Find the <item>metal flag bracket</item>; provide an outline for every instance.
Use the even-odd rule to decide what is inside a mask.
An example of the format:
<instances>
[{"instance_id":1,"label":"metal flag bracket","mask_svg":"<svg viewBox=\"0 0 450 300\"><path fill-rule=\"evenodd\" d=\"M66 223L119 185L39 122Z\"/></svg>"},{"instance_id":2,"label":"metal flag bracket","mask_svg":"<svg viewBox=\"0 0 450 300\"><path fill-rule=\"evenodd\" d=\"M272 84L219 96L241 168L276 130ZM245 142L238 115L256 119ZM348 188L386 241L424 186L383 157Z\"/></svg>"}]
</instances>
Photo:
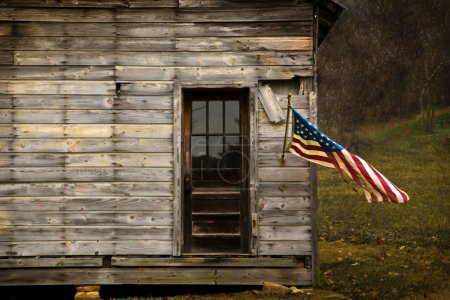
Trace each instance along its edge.
<instances>
[{"instance_id":1,"label":"metal flag bracket","mask_svg":"<svg viewBox=\"0 0 450 300\"><path fill-rule=\"evenodd\" d=\"M288 101L287 113L286 120L285 131L283 147L281 158L281 160L280 162L283 167L285 163L285 155L287 139L289 123L289 120L290 112L292 108L291 103L292 95L290 92L287 97Z\"/></svg>"}]
</instances>

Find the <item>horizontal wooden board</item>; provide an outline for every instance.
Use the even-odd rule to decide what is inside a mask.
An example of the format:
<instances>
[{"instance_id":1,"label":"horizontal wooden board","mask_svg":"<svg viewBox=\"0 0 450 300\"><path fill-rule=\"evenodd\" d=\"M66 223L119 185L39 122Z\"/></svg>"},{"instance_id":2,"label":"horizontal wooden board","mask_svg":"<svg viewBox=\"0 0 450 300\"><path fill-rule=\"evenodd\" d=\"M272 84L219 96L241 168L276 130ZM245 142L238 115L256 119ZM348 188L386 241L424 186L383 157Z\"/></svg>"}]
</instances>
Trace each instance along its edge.
<instances>
[{"instance_id":1,"label":"horizontal wooden board","mask_svg":"<svg viewBox=\"0 0 450 300\"><path fill-rule=\"evenodd\" d=\"M122 152L143 153L173 153L173 140L168 138L163 139L133 138L121 139L115 138L111 139L107 138L69 139L47 139L37 138L39 139L7 138L0 138L0 152L27 153L54 152L65 152L72 153L77 152L81 153L90 152L103 152L107 153L112 152L118 153ZM57 159L55 156L51 159ZM61 157L60 159L65 159Z\"/></svg>"},{"instance_id":2,"label":"horizontal wooden board","mask_svg":"<svg viewBox=\"0 0 450 300\"><path fill-rule=\"evenodd\" d=\"M172 183L162 182L132 182L115 182L111 183L101 182L100 183L92 182L90 183L32 183L28 184L24 183L0 183L0 197L34 197L38 195L42 197L49 196L82 196L86 197L95 196L134 196L138 197L143 196L173 196L173 187Z\"/></svg>"},{"instance_id":3,"label":"horizontal wooden board","mask_svg":"<svg viewBox=\"0 0 450 300\"><path fill-rule=\"evenodd\" d=\"M0 80L0 93L7 94L35 94L39 95L46 94L61 94L90 95L115 95L115 81L77 81L73 80L67 81L59 81L15 80Z\"/></svg>"},{"instance_id":4,"label":"horizontal wooden board","mask_svg":"<svg viewBox=\"0 0 450 300\"><path fill-rule=\"evenodd\" d=\"M91 211L122 211L126 210L137 211L171 211L173 207L173 201L172 197L99 197L61 197L57 196L47 197L41 197L40 195L31 197L0 197L0 211L72 211L76 212Z\"/></svg>"},{"instance_id":5,"label":"horizontal wooden board","mask_svg":"<svg viewBox=\"0 0 450 300\"><path fill-rule=\"evenodd\" d=\"M173 93L173 81L135 81L131 82L121 83L121 95L127 96L130 95L168 95Z\"/></svg>"},{"instance_id":6,"label":"horizontal wooden board","mask_svg":"<svg viewBox=\"0 0 450 300\"><path fill-rule=\"evenodd\" d=\"M73 95L0 95L0 108L3 109L13 108L18 109L79 109L93 110L104 109L110 110L111 109L119 110L126 109L144 110L161 109L170 109L173 107L172 100L172 96L165 95L157 96L125 96L121 95L120 97L112 96Z\"/></svg>"},{"instance_id":7,"label":"horizontal wooden board","mask_svg":"<svg viewBox=\"0 0 450 300\"><path fill-rule=\"evenodd\" d=\"M68 226L49 226L45 225L11 226L2 226L1 241L4 242L8 241L17 243L21 242L38 241L75 241L79 240L86 241L130 241L131 244L136 240L172 241L172 226L126 226L113 224L108 226L94 226L90 225Z\"/></svg>"},{"instance_id":8,"label":"horizontal wooden board","mask_svg":"<svg viewBox=\"0 0 450 300\"><path fill-rule=\"evenodd\" d=\"M311 205L311 201L309 197L283 197L267 196L263 196L260 200L260 209L269 210L300 210L304 211L310 209Z\"/></svg>"},{"instance_id":9,"label":"horizontal wooden board","mask_svg":"<svg viewBox=\"0 0 450 300\"><path fill-rule=\"evenodd\" d=\"M68 241L23 242L18 243L12 242L0 242L0 256L64 256L87 255L167 255L171 254L172 248L172 241L136 240L131 243L126 241L72 241ZM5 272L1 271L0 282L4 283L1 278Z\"/></svg>"},{"instance_id":10,"label":"horizontal wooden board","mask_svg":"<svg viewBox=\"0 0 450 300\"><path fill-rule=\"evenodd\" d=\"M0 51L0 65L13 65L14 61L13 55L13 51Z\"/></svg>"},{"instance_id":11,"label":"horizontal wooden board","mask_svg":"<svg viewBox=\"0 0 450 300\"><path fill-rule=\"evenodd\" d=\"M312 23L309 21L295 21L273 22L229 22L213 23L209 22L203 23L175 23L171 24L151 23L135 24L118 23L116 27L116 35L126 37L160 37L165 36L170 37L174 36L179 37L223 37L236 36L234 37L247 36L255 37L264 36L312 36ZM33 35L34 30L30 27L28 31ZM46 30L45 33L49 32L49 35L55 35ZM20 31L21 25L16 25ZM6 34L9 28L4 28ZM80 24L82 29L84 24ZM50 22L48 26L52 26ZM54 32L58 32L57 28Z\"/></svg>"},{"instance_id":12,"label":"horizontal wooden board","mask_svg":"<svg viewBox=\"0 0 450 300\"><path fill-rule=\"evenodd\" d=\"M49 124L56 124L60 123L69 124L173 124L173 116L171 110L63 110L35 109L31 110L21 109L8 110L0 109L1 123L6 124L10 123L19 124L40 124L44 123Z\"/></svg>"},{"instance_id":13,"label":"horizontal wooden board","mask_svg":"<svg viewBox=\"0 0 450 300\"><path fill-rule=\"evenodd\" d=\"M144 124L133 125L129 124L119 124L115 125L107 124L95 124L95 127L91 124L72 125L52 124L17 124L15 125L0 125L0 137L36 138L171 138L173 133L173 125L165 124L154 124L150 125Z\"/></svg>"},{"instance_id":14,"label":"horizontal wooden board","mask_svg":"<svg viewBox=\"0 0 450 300\"><path fill-rule=\"evenodd\" d=\"M98 80L115 80L114 75L115 71L113 66L91 66L81 67L73 66L69 67L47 66L42 67L28 66L0 66L0 80L16 79L19 80Z\"/></svg>"},{"instance_id":15,"label":"horizontal wooden board","mask_svg":"<svg viewBox=\"0 0 450 300\"><path fill-rule=\"evenodd\" d=\"M307 95L292 95L291 102L292 107L297 109L301 109L308 110L309 108L309 96ZM288 102L287 95L277 94L275 94L276 97L282 108L287 108L288 104ZM261 104L259 107L262 108Z\"/></svg>"},{"instance_id":16,"label":"horizontal wooden board","mask_svg":"<svg viewBox=\"0 0 450 300\"><path fill-rule=\"evenodd\" d=\"M132 212L122 211L118 212L114 211L110 212L105 211L97 212L69 212L65 211L61 212L53 211L48 212L44 211L3 211L0 220L0 226L12 229L12 235L14 232L14 226L91 226L95 225L110 226L168 226L173 224L173 215L171 211L146 211Z\"/></svg>"},{"instance_id":17,"label":"horizontal wooden board","mask_svg":"<svg viewBox=\"0 0 450 300\"><path fill-rule=\"evenodd\" d=\"M298 5L299 1L289 0L279 0L274 3L274 1L264 0L241 1L219 0L204 0L200 1L196 0L179 0L179 6L183 8L194 7L221 7L225 8L234 7L242 8L251 7L273 7L276 5L286 7L294 7Z\"/></svg>"},{"instance_id":18,"label":"horizontal wooden board","mask_svg":"<svg viewBox=\"0 0 450 300\"><path fill-rule=\"evenodd\" d=\"M288 225L301 225L303 226L310 225L310 212L306 210L302 211L294 210L264 210L259 213L260 215L259 226L272 225L281 226Z\"/></svg>"},{"instance_id":19,"label":"horizontal wooden board","mask_svg":"<svg viewBox=\"0 0 450 300\"><path fill-rule=\"evenodd\" d=\"M25 168L16 167L14 168L0 168L0 181L5 182L73 182L110 181L133 182L137 181L160 182L171 182L173 179L173 170L170 168L105 168L85 167L79 168L57 167L31 167Z\"/></svg>"},{"instance_id":20,"label":"horizontal wooden board","mask_svg":"<svg viewBox=\"0 0 450 300\"><path fill-rule=\"evenodd\" d=\"M0 12L0 21L40 21L44 20L47 22L135 22L139 23L144 22L251 22L274 21L304 21L313 19L312 4L300 7L292 7L288 9L281 7L257 8L241 8L238 10L231 8L225 8L209 9L206 14L204 9L189 8L177 10L175 9L141 9L137 10L121 9L101 9L89 10L74 8L3 8Z\"/></svg>"},{"instance_id":21,"label":"horizontal wooden board","mask_svg":"<svg viewBox=\"0 0 450 300\"><path fill-rule=\"evenodd\" d=\"M181 81L197 81L203 84L213 81L237 81L239 80L252 82L256 82L261 79L290 79L296 76L309 76L312 72L312 65L305 64L304 66L286 66L280 67L276 66L260 67L249 66L233 67L166 67L162 68L156 67L146 67L138 66L134 67L126 66L120 66L116 67L115 77L119 80L172 80L177 79Z\"/></svg>"},{"instance_id":22,"label":"horizontal wooden board","mask_svg":"<svg viewBox=\"0 0 450 300\"><path fill-rule=\"evenodd\" d=\"M312 246L310 241L259 241L259 254L262 255L311 255L312 251Z\"/></svg>"},{"instance_id":23,"label":"horizontal wooden board","mask_svg":"<svg viewBox=\"0 0 450 300\"><path fill-rule=\"evenodd\" d=\"M102 257L41 257L28 257L26 258L16 258L0 259L0 268L52 268L75 267L102 267Z\"/></svg>"},{"instance_id":24,"label":"horizontal wooden board","mask_svg":"<svg viewBox=\"0 0 450 300\"><path fill-rule=\"evenodd\" d=\"M259 186L259 193L261 197L268 196L281 196L285 197L294 196L310 196L310 182L300 182L298 183L261 183Z\"/></svg>"},{"instance_id":25,"label":"horizontal wooden board","mask_svg":"<svg viewBox=\"0 0 450 300\"><path fill-rule=\"evenodd\" d=\"M14 64L23 66L28 65L67 65L90 66L108 65L131 66L149 66L166 67L175 66L180 68L189 66L196 67L219 67L242 66L312 66L312 51L292 51L280 52L265 51L245 52L241 51L216 53L216 52L134 52L127 51L119 52L114 51L108 52L104 51L100 53L91 51L15 51L14 60ZM287 104L283 106L287 108Z\"/></svg>"},{"instance_id":26,"label":"horizontal wooden board","mask_svg":"<svg viewBox=\"0 0 450 300\"><path fill-rule=\"evenodd\" d=\"M309 178L309 168L299 167L258 167L258 178L260 182L308 182Z\"/></svg>"},{"instance_id":27,"label":"horizontal wooden board","mask_svg":"<svg viewBox=\"0 0 450 300\"><path fill-rule=\"evenodd\" d=\"M279 144L279 152L273 153L258 153L258 167L282 167L280 168L288 167L305 167L309 166L309 162L299 157L294 155L287 151L285 154L284 162L281 161L282 151L283 146L281 141Z\"/></svg>"},{"instance_id":28,"label":"horizontal wooden board","mask_svg":"<svg viewBox=\"0 0 450 300\"><path fill-rule=\"evenodd\" d=\"M259 124L272 124L274 123L270 121L264 109L262 109L258 111L258 114ZM293 107L296 111L306 118L309 118L309 109L299 109L295 107ZM286 119L287 113L287 109L282 109L282 114ZM292 118L292 114L290 111L289 116L290 120ZM283 122L285 125L284 121Z\"/></svg>"},{"instance_id":29,"label":"horizontal wooden board","mask_svg":"<svg viewBox=\"0 0 450 300\"><path fill-rule=\"evenodd\" d=\"M45 7L56 8L69 7L92 8L128 8L157 7L177 7L177 0L107 0L98 1L86 0L44 0L46 1L38 0L3 0L0 2L0 6L29 7Z\"/></svg>"},{"instance_id":30,"label":"horizontal wooden board","mask_svg":"<svg viewBox=\"0 0 450 300\"><path fill-rule=\"evenodd\" d=\"M273 139L277 138L281 140L283 140L285 135L285 130L286 124L284 123L275 124L265 123L267 124L261 123L263 124L258 124L258 131L259 137L264 139L267 138L273 138ZM292 137L291 136L292 129L290 123L288 126L288 138Z\"/></svg>"},{"instance_id":31,"label":"horizontal wooden board","mask_svg":"<svg viewBox=\"0 0 450 300\"><path fill-rule=\"evenodd\" d=\"M301 241L309 242L311 239L311 226L259 226L259 241Z\"/></svg>"},{"instance_id":32,"label":"horizontal wooden board","mask_svg":"<svg viewBox=\"0 0 450 300\"><path fill-rule=\"evenodd\" d=\"M176 38L176 50L179 51L272 51L305 51L312 50L312 37L234 37L230 38L220 37L197 37L199 38L192 37L190 38Z\"/></svg>"},{"instance_id":33,"label":"horizontal wooden board","mask_svg":"<svg viewBox=\"0 0 450 300\"><path fill-rule=\"evenodd\" d=\"M231 285L261 285L267 281L288 285L295 285L308 286L312 285L312 276L311 269L301 268L184 268L126 268L122 268L90 269L88 273L84 268L76 268L66 269L62 268L54 269L41 269L3 270L0 276L0 285L10 286L19 285L96 285L125 284L169 284L173 285L186 284L191 284L218 285L222 284ZM124 248L117 244L115 252L119 252L117 248ZM150 247L149 252L155 252ZM148 242L145 246L149 245L152 242Z\"/></svg>"},{"instance_id":34,"label":"horizontal wooden board","mask_svg":"<svg viewBox=\"0 0 450 300\"><path fill-rule=\"evenodd\" d=\"M174 38L138 38L128 37L124 38L120 37L32 37L0 36L0 49L3 50L90 50L94 51L103 50L107 50L142 51L174 51L176 42Z\"/></svg>"},{"instance_id":35,"label":"horizontal wooden board","mask_svg":"<svg viewBox=\"0 0 450 300\"><path fill-rule=\"evenodd\" d=\"M53 36L60 37L69 37L73 36L80 37L137 37L141 38L180 37L193 37L248 36L252 37L265 36L312 36L312 22L308 21L260 22L199 23L87 23L60 23L40 21L41 22L4 22L0 23L0 36L12 36L12 31L16 37L49 37Z\"/></svg>"},{"instance_id":36,"label":"horizontal wooden board","mask_svg":"<svg viewBox=\"0 0 450 300\"><path fill-rule=\"evenodd\" d=\"M205 258L201 257L180 257L162 258L140 257L129 257L113 256L111 260L111 266L130 267L201 267L240 267L238 268L247 267L284 267L286 268L299 267L299 263L296 259L291 257L283 258L253 257L218 257L220 258L209 257Z\"/></svg>"}]
</instances>

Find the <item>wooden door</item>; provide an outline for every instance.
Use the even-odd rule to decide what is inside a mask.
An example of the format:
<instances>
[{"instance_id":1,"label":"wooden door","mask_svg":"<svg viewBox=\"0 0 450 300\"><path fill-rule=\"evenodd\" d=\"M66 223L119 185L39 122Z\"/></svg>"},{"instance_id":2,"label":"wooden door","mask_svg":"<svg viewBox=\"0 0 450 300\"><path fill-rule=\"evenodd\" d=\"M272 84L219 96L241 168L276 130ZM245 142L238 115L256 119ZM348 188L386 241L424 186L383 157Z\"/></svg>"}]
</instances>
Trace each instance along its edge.
<instances>
[{"instance_id":1,"label":"wooden door","mask_svg":"<svg viewBox=\"0 0 450 300\"><path fill-rule=\"evenodd\" d=\"M248 253L249 233L248 168L248 138L249 134L248 89L187 89L183 91L184 103L184 134L183 138L184 152L184 253Z\"/></svg>"}]
</instances>

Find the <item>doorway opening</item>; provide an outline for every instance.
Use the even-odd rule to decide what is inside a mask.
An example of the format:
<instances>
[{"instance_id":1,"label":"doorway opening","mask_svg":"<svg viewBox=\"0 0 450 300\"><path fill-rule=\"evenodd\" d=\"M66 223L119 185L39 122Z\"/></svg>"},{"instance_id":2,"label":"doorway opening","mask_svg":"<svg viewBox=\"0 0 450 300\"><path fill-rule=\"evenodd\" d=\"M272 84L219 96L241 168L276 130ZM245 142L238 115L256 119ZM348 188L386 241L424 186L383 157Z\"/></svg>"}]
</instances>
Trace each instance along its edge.
<instances>
[{"instance_id":1,"label":"doorway opening","mask_svg":"<svg viewBox=\"0 0 450 300\"><path fill-rule=\"evenodd\" d=\"M245 254L249 252L249 202L248 187L249 161L248 157L249 149L249 89L183 89L183 139L184 213L183 252L191 254Z\"/></svg>"}]
</instances>

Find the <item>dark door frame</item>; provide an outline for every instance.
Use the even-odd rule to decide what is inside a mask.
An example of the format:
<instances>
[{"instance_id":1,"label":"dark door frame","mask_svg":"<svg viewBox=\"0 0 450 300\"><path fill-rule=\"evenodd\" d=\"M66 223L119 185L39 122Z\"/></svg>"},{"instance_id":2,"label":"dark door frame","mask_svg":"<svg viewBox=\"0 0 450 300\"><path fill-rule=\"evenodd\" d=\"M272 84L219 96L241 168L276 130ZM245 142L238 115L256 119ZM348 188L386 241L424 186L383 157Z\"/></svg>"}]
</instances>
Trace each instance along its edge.
<instances>
[{"instance_id":1,"label":"dark door frame","mask_svg":"<svg viewBox=\"0 0 450 300\"><path fill-rule=\"evenodd\" d=\"M181 150L181 161L182 169L181 178L184 188L181 192L183 235L182 253L191 255L196 253L191 253L191 239L192 225L190 216L191 208L189 197L189 190L191 186L191 179L190 175L191 165L191 156L190 152L191 146L191 119L192 101L194 100L234 100L239 99L240 103L240 131L241 157L241 191L240 214L240 253L234 253L240 255L250 253L251 231L249 181L250 129L250 92L248 88L184 88L181 90L182 102L182 107Z\"/></svg>"}]
</instances>

